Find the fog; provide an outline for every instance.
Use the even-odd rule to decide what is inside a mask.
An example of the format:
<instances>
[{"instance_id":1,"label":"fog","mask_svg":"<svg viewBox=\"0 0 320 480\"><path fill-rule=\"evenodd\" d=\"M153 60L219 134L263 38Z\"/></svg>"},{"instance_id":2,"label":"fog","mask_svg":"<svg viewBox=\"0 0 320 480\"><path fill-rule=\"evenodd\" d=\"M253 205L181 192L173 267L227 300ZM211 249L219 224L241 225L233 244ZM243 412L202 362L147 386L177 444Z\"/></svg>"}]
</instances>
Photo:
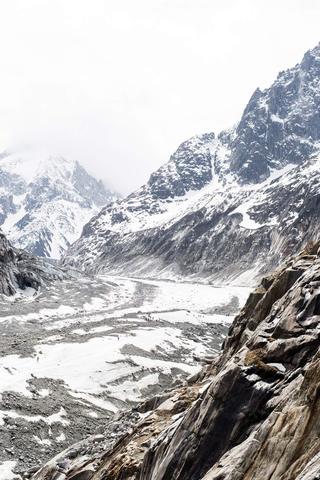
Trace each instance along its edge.
<instances>
[{"instance_id":1,"label":"fog","mask_svg":"<svg viewBox=\"0 0 320 480\"><path fill-rule=\"evenodd\" d=\"M0 3L1 26L0 33L1 86L0 93L0 148L12 151L38 150L77 159L91 172L122 193L127 193L146 181L151 172L165 162L182 141L195 134L210 131L217 132L237 122L246 103L257 86L265 87L272 83L278 72L300 61L304 52L319 42L320 1L315 0L158 0L11 0Z\"/></svg>"}]
</instances>

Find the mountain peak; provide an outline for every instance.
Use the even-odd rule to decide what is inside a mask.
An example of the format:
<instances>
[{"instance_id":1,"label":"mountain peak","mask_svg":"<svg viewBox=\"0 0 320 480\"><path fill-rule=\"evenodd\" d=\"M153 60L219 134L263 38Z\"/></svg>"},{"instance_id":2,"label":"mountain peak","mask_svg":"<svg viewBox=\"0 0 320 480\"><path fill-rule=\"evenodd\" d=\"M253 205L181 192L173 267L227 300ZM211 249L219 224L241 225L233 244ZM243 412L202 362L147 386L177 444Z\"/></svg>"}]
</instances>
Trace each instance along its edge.
<instances>
[{"instance_id":1,"label":"mountain peak","mask_svg":"<svg viewBox=\"0 0 320 480\"><path fill-rule=\"evenodd\" d=\"M303 57L301 64L301 68L305 71L314 71L317 75L320 71L320 42L317 46L312 49L308 50Z\"/></svg>"},{"instance_id":2,"label":"mountain peak","mask_svg":"<svg viewBox=\"0 0 320 480\"><path fill-rule=\"evenodd\" d=\"M151 175L148 184L153 197L164 199L184 196L191 191L197 190L212 180L212 165L210 149L215 139L214 133L207 133L194 136L182 143L170 158L170 160Z\"/></svg>"},{"instance_id":3,"label":"mountain peak","mask_svg":"<svg viewBox=\"0 0 320 480\"><path fill-rule=\"evenodd\" d=\"M73 172L76 167L76 162L72 160L66 158L62 156L58 156L48 155L42 159L38 164L36 171L36 176L45 176L43 175L49 176L60 177L65 179L70 178Z\"/></svg>"},{"instance_id":4,"label":"mountain peak","mask_svg":"<svg viewBox=\"0 0 320 480\"><path fill-rule=\"evenodd\" d=\"M320 59L320 41L315 47L309 50L309 53L315 57L319 57Z\"/></svg>"},{"instance_id":5,"label":"mountain peak","mask_svg":"<svg viewBox=\"0 0 320 480\"><path fill-rule=\"evenodd\" d=\"M34 154L29 152L25 153L6 153L0 157L0 205L1 209L0 222L4 231L15 245L37 255L58 258L69 245L78 238L85 223L98 212L100 208L116 198L116 194L106 189L102 182L95 179L76 161L60 156Z\"/></svg>"},{"instance_id":6,"label":"mountain peak","mask_svg":"<svg viewBox=\"0 0 320 480\"><path fill-rule=\"evenodd\" d=\"M318 214L316 197L320 183L319 161L313 161L314 157L320 158L320 124L319 120L320 102L319 45L306 54L302 63L280 73L274 83L264 90L256 89L250 99L236 128L217 134L197 135L183 142L171 156L169 161L152 174L148 183L126 198L105 208L87 224L82 236L68 251L67 261L92 271L105 269L112 272L139 275L191 275L214 278L218 275L225 280L247 269L253 270L252 276L257 275L261 267L260 257L267 258L264 262L278 262L282 255L301 246L304 240L313 236L312 219Z\"/></svg>"}]
</instances>

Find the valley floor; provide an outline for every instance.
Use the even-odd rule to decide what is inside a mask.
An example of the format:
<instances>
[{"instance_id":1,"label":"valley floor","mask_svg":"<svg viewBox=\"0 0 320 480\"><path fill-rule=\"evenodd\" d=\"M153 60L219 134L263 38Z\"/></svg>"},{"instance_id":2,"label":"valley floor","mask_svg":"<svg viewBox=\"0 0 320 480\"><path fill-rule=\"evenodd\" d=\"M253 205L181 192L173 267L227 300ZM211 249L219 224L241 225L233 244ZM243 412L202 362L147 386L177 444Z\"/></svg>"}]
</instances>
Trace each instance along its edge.
<instances>
[{"instance_id":1,"label":"valley floor","mask_svg":"<svg viewBox=\"0 0 320 480\"><path fill-rule=\"evenodd\" d=\"M173 386L198 370L205 357L214 355L219 349L233 316L243 304L250 288L233 286L217 287L209 285L117 277L100 276L59 283L49 290L44 290L36 297L19 297L10 301L2 299L0 321L0 479L18 478L11 471L22 472L48 459L68 445L98 431L99 427L118 412L161 392Z\"/></svg>"}]
</instances>

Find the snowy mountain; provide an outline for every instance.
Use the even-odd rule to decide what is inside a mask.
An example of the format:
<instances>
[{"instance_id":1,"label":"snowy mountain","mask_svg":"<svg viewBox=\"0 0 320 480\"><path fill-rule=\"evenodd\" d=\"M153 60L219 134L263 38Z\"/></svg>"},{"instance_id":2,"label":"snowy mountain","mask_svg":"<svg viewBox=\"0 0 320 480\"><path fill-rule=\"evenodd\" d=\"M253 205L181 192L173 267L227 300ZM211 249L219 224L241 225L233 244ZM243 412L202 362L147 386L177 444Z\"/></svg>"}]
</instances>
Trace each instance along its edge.
<instances>
[{"instance_id":1,"label":"snowy mountain","mask_svg":"<svg viewBox=\"0 0 320 480\"><path fill-rule=\"evenodd\" d=\"M92 271L105 271L130 275L185 276L246 283L279 263L289 254L298 250L307 242L318 236L315 226L319 224L320 150L320 45L305 54L300 64L279 74L272 86L264 91L255 90L237 126L216 136L212 133L196 136L183 143L164 166L152 174L148 183L126 198L108 205L85 226L81 237L68 251L64 262Z\"/></svg>"},{"instance_id":2,"label":"snowy mountain","mask_svg":"<svg viewBox=\"0 0 320 480\"><path fill-rule=\"evenodd\" d=\"M81 233L83 225L103 206L117 197L114 193L106 189L101 181L98 181L88 174L78 162L68 160L61 157L45 157L26 154L22 155L2 153L0 157L0 226L16 247L22 248L36 255L47 257L58 258Z\"/></svg>"}]
</instances>

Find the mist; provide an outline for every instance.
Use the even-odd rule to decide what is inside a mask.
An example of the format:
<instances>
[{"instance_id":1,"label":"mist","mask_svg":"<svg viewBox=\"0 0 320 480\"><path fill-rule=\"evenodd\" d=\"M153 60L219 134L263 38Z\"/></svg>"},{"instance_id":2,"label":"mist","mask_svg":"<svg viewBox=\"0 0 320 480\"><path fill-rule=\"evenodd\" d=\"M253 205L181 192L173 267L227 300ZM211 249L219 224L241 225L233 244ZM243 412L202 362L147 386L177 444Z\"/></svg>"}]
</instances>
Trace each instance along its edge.
<instances>
[{"instance_id":1,"label":"mist","mask_svg":"<svg viewBox=\"0 0 320 480\"><path fill-rule=\"evenodd\" d=\"M11 0L0 5L2 24L0 32L1 87L0 92L0 146L2 150L19 151L31 150L78 159L90 172L123 194L130 192L145 182L152 171L165 162L182 141L195 134L211 131L217 132L236 123L252 92L259 86L263 88L271 84L279 71L290 67L300 61L305 51L319 43L320 3L316 0L258 0L169 0L63 0Z\"/></svg>"}]
</instances>

